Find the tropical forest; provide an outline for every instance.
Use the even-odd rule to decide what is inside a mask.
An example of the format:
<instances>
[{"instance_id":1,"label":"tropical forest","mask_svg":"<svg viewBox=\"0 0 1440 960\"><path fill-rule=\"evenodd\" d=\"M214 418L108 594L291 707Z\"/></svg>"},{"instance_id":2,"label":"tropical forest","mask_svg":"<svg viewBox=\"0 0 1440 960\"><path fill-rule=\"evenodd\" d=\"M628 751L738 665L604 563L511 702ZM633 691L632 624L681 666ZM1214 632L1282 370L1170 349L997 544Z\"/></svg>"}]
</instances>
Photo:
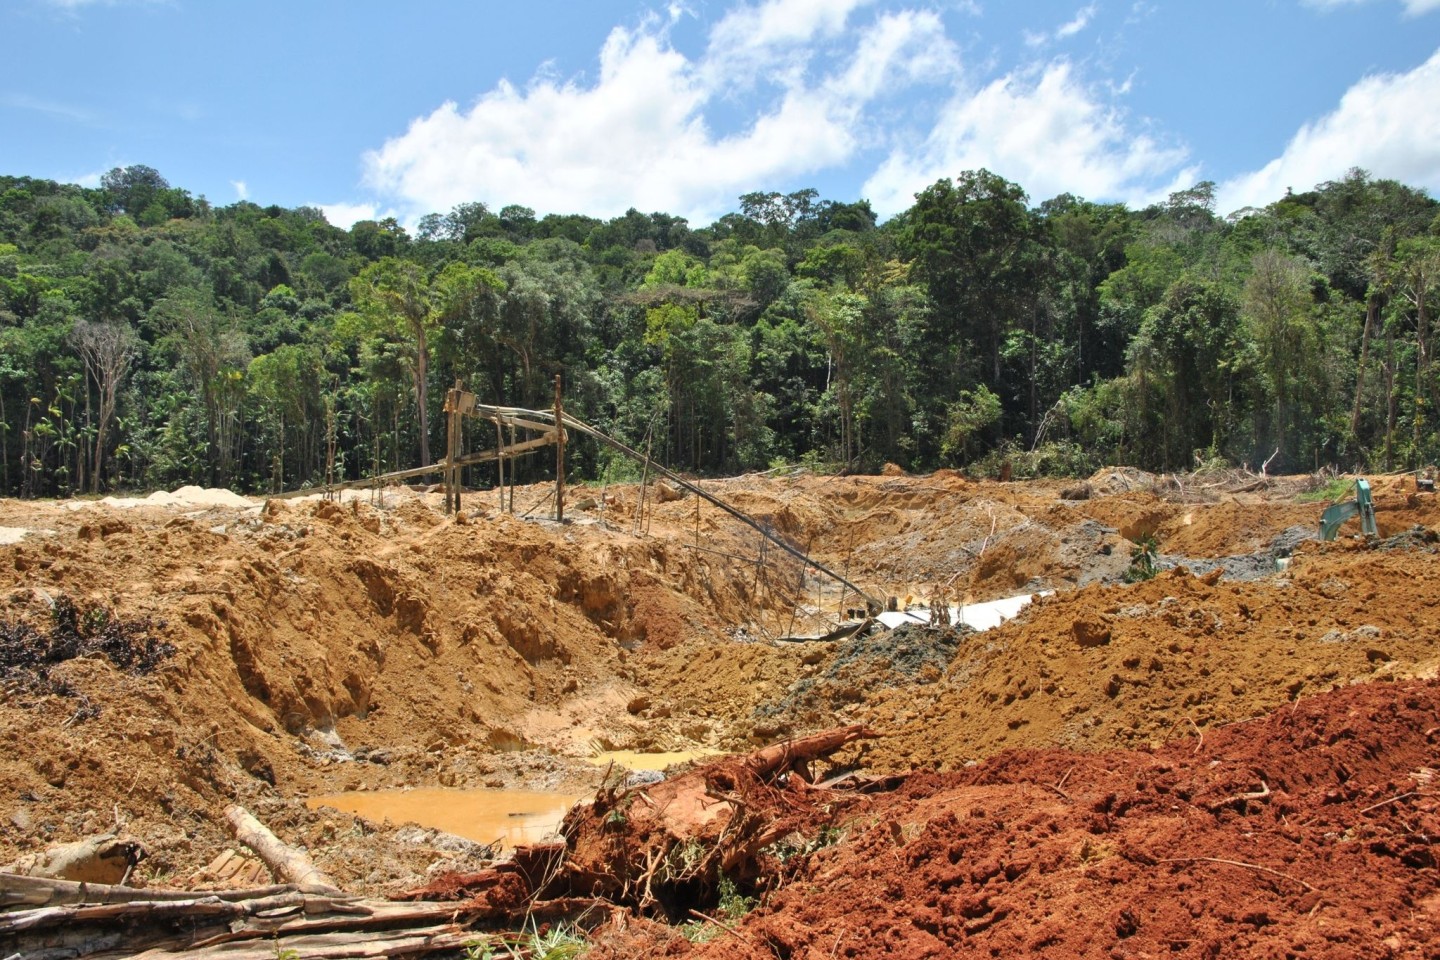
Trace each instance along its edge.
<instances>
[{"instance_id":1,"label":"tropical forest","mask_svg":"<svg viewBox=\"0 0 1440 960\"><path fill-rule=\"evenodd\" d=\"M1086 475L1107 464L1183 472L1217 462L1269 473L1412 468L1440 457L1440 381L1431 360L1440 295L1440 205L1422 190L1356 170L1258 209L1218 212L1207 181L1139 210L1066 195L1041 200L995 171L967 170L928 186L903 213L879 223L868 202L825 199L812 189L744 194L732 212L707 225L633 209L614 219L547 214L486 197L403 224L391 218L335 228L317 208L209 203L145 165L113 168L95 189L23 176L0 176L0 495L42 498L193 483L266 493L362 478L434 462L445 455L444 394L458 382L488 405L548 407L558 375L567 412L682 473L715 477L797 463L831 471L958 469L984 475ZM584 437L567 454L577 480L625 479L638 468ZM465 448L495 446L494 425L466 423ZM540 459L516 465L524 481L554 469Z\"/></svg>"}]
</instances>

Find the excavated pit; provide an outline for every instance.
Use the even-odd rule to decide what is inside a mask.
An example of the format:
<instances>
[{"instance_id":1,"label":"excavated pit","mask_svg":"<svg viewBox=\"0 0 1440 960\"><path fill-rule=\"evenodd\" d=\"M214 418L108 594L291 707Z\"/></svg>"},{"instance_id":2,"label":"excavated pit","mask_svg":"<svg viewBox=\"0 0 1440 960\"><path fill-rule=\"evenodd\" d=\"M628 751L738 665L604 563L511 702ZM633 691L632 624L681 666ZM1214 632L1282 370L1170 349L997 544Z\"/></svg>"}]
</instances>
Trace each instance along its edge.
<instances>
[{"instance_id":1,"label":"excavated pit","mask_svg":"<svg viewBox=\"0 0 1440 960\"><path fill-rule=\"evenodd\" d=\"M786 644L777 638L821 632L855 602L694 496L657 504L637 526L638 489L612 485L562 526L501 515L487 496L468 494L462 519L444 517L438 495L393 489L380 501L252 501L194 489L139 503L0 501L0 611L7 664L54 627L57 609L103 610L109 624L140 624L171 652L137 672L94 650L46 662L42 683L7 666L0 722L0 865L96 833L120 833L146 848L130 882L158 887L205 884L207 867L235 846L221 811L241 802L348 890L378 895L416 887L448 871L479 870L493 851L395 820L306 807L305 799L356 791L514 789L587 796L623 785L625 771L588 762L605 751L743 751L844 723L863 724L880 735L839 749L825 768L890 778L892 790L844 804L847 820L796 818L794 854L758 880L748 865L740 893L765 894L766 904L707 949L642 921L597 950L733 951L724 955L865 956L884 944L898 957L1023 950L1056 957L1099 955L1082 947L1108 929L1113 956L1216 956L1275 949L1284 936L1308 945L1294 956L1433 956L1437 919L1428 770L1440 765L1432 734L1440 600L1435 538L1440 506L1401 477L1374 481L1381 539L1323 544L1309 538L1324 504L1301 502L1310 479L1190 478L1180 484L1113 470L1090 478L1087 499L1061 499L1067 484L976 482L946 471L927 477L749 477L707 482L705 487L878 596L924 604L940 590L958 604L1051 590L1012 621L985 633L917 627L845 640ZM1217 791L1254 792L1257 761L1238 760L1246 729L1266 729L1296 750L1298 770L1339 741L1282 731L1287 710L1314 731L1393 713L1398 727L1363 737L1379 773L1310 774L1262 764L1270 791L1285 782L1285 799L1184 817L1153 803L1152 780L1204 807ZM1159 868L1161 840L1183 826L1209 858L1224 859L1226 843L1303 880L1336 863L1324 837L1365 827L1351 871L1384 867L1376 890L1356 897L1404 897L1410 912L1383 912L1373 944L1341 907L1328 934L1315 925L1349 888L1312 883L1320 898L1270 873L1195 860ZM1133 835L1090 829L1139 790L1158 818ZM1153 537L1156 577L1133 584L1137 545ZM1053 927L1083 892L1092 929ZM1261 857L1282 836L1312 859ZM671 911L715 906L714 882ZM1205 787L1204 757L1225 766L1226 783ZM1035 850L1017 873L998 844ZM1410 792L1381 818L1360 807ZM1003 897L978 865L998 858ZM1360 791L1329 812L1326 790ZM918 864L970 863L962 877ZM1154 901L1162 895L1183 904L1193 923ZM1216 906L1248 884L1251 902ZM898 898L920 912L877 907Z\"/></svg>"}]
</instances>

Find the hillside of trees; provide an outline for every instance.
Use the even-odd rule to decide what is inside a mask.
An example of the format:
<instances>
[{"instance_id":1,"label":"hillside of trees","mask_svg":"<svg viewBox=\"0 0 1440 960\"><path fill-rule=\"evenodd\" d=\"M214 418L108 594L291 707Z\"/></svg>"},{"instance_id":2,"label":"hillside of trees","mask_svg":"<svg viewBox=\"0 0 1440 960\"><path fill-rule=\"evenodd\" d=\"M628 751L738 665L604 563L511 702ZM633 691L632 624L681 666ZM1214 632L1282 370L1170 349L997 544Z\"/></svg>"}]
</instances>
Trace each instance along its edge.
<instances>
[{"instance_id":1,"label":"hillside of trees","mask_svg":"<svg viewBox=\"0 0 1440 960\"><path fill-rule=\"evenodd\" d=\"M1423 191L1358 171L1259 209L1217 217L1209 182L1139 211L1065 195L1033 204L1022 187L984 169L941 180L918 194L912 208L881 225L867 203L822 200L814 190L746 194L736 211L703 228L671 215L631 211L610 221L474 202L421 218L412 234L392 219L337 229L316 209L211 204L141 165L111 170L96 190L29 177L0 176L0 495L45 496L198 483L258 492L300 488L326 476L355 479L443 457L443 393L458 378L485 403L545 407L561 373L569 411L677 469L712 476L795 462L871 471L890 461L913 471L944 466L1083 474L1109 463L1172 471L1217 461L1283 470L1408 467L1440 460L1440 386L1431 359L1440 286L1440 206ZM580 441L569 452L578 478L621 477L631 467ZM494 425L467 426L469 448L494 446Z\"/></svg>"}]
</instances>

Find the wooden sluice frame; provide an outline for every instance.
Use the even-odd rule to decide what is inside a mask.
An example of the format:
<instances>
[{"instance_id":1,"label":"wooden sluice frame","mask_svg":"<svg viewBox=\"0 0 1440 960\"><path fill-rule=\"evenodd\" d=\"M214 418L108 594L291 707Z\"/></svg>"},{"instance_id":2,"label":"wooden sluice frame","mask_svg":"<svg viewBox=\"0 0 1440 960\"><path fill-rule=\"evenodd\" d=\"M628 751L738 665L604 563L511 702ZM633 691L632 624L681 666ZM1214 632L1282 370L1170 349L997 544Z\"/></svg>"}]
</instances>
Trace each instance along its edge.
<instances>
[{"instance_id":1,"label":"wooden sluice frame","mask_svg":"<svg viewBox=\"0 0 1440 960\"><path fill-rule=\"evenodd\" d=\"M825 566L770 531L765 525L652 459L563 411L560 376L555 377L555 404L553 410L537 410L481 404L458 383L447 394L447 455L444 461L433 465L393 472L361 480L297 491L280 496L286 498L315 493L375 487L388 482L441 473L444 477L447 514L459 508L461 468L491 461L502 461L552 445L557 447L556 519L564 521L564 450L568 431L586 435L643 466L647 476L652 472L691 492L752 529L803 565L825 576L862 598L873 615L883 609L880 601L839 573ZM517 428L543 433L540 437L471 454L460 455L461 422L464 415L496 423L498 435L504 425Z\"/></svg>"},{"instance_id":2,"label":"wooden sluice frame","mask_svg":"<svg viewBox=\"0 0 1440 960\"><path fill-rule=\"evenodd\" d=\"M444 460L429 465L384 473L358 480L301 489L277 495L270 499L290 499L320 493L330 494L350 489L376 488L394 482L441 474L445 497L445 509L447 516L460 508L461 470L465 467L496 461L502 462L553 445L557 445L557 500L561 505L556 519L563 519L563 459L564 431L554 427L556 413L540 411L538 416L551 418L551 424L527 418L531 411L518 411L525 416L489 412L504 409L477 404L475 394L464 391L458 380L456 386L447 392L444 410L447 420L447 452ZM542 433L540 437L506 445L502 442L493 450L485 450L470 454L461 454L462 424L465 415L494 422L499 436L503 427L518 428ZM556 411L562 416L560 376L556 376Z\"/></svg>"}]
</instances>

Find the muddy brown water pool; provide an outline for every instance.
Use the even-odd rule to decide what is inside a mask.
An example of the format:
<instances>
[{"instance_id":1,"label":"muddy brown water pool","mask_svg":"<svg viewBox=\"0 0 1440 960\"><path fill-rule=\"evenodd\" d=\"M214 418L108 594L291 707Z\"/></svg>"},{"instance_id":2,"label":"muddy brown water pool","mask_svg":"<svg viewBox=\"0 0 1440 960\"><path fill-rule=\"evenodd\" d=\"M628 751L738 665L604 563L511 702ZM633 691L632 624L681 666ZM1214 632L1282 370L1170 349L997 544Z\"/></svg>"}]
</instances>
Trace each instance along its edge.
<instances>
[{"instance_id":1,"label":"muddy brown water pool","mask_svg":"<svg viewBox=\"0 0 1440 960\"><path fill-rule=\"evenodd\" d=\"M402 790L362 791L310 798L306 803L310 810L329 807L377 822L389 821L396 824L412 822L482 843L500 842L506 848L537 842L556 830L565 814L581 795L528 790L470 790L439 788L415 788Z\"/></svg>"},{"instance_id":2,"label":"muddy brown water pool","mask_svg":"<svg viewBox=\"0 0 1440 960\"><path fill-rule=\"evenodd\" d=\"M646 771L662 771L671 766L716 756L716 752L712 750L696 749L698 750L647 753L630 750L617 750L601 752L585 759L592 765L602 767L612 764L635 772Z\"/></svg>"},{"instance_id":3,"label":"muddy brown water pool","mask_svg":"<svg viewBox=\"0 0 1440 960\"><path fill-rule=\"evenodd\" d=\"M310 810L329 807L377 822L414 823L486 844L498 841L505 848L537 842L554 832L570 807L587 795L548 791L513 789L406 788L393 790L357 791L313 797L305 801ZM711 755L712 751L649 753L622 750L605 752L586 759L598 768L612 765L633 771L656 771Z\"/></svg>"}]
</instances>

